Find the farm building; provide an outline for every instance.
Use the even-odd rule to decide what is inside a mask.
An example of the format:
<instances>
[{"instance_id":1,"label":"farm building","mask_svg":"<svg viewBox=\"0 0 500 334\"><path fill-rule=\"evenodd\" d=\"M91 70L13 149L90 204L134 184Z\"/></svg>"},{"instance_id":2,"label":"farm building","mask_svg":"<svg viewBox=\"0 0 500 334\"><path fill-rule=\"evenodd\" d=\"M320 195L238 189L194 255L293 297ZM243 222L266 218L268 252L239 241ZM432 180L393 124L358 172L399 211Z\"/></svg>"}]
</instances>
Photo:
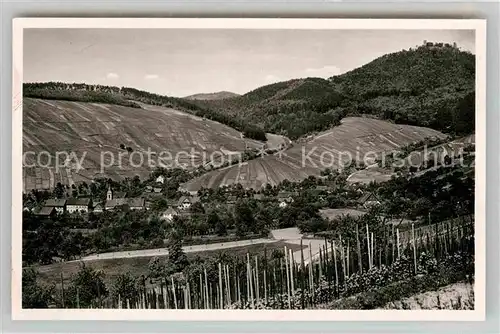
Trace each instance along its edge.
<instances>
[{"instance_id":1,"label":"farm building","mask_svg":"<svg viewBox=\"0 0 500 334\"><path fill-rule=\"evenodd\" d=\"M379 199L378 198L374 193L370 192L363 194L358 200L358 204L362 207L366 209L368 209L371 207L375 205L379 205L381 204Z\"/></svg>"},{"instance_id":2,"label":"farm building","mask_svg":"<svg viewBox=\"0 0 500 334\"><path fill-rule=\"evenodd\" d=\"M156 182L159 183L163 184L165 180L165 177L161 175L156 178Z\"/></svg>"},{"instance_id":3,"label":"farm building","mask_svg":"<svg viewBox=\"0 0 500 334\"><path fill-rule=\"evenodd\" d=\"M264 194L254 194L253 197L255 200L263 200L265 198Z\"/></svg>"},{"instance_id":4,"label":"farm building","mask_svg":"<svg viewBox=\"0 0 500 334\"><path fill-rule=\"evenodd\" d=\"M145 202L145 198L118 198L106 201L105 206L105 210L112 210L116 208L117 207L125 205L129 207L132 210L141 210L146 208Z\"/></svg>"},{"instance_id":5,"label":"farm building","mask_svg":"<svg viewBox=\"0 0 500 334\"><path fill-rule=\"evenodd\" d=\"M127 205L127 199L125 198L117 198L115 199L111 199L106 201L105 204L105 210L113 210L117 207L124 205Z\"/></svg>"},{"instance_id":6,"label":"farm building","mask_svg":"<svg viewBox=\"0 0 500 334\"><path fill-rule=\"evenodd\" d=\"M179 215L178 211L173 208L170 207L162 213L161 218L167 221L171 222L175 216Z\"/></svg>"},{"instance_id":7,"label":"farm building","mask_svg":"<svg viewBox=\"0 0 500 334\"><path fill-rule=\"evenodd\" d=\"M180 210L186 210L190 208L194 203L199 202L199 197L194 197L182 196L179 200L177 204L177 208Z\"/></svg>"},{"instance_id":8,"label":"farm building","mask_svg":"<svg viewBox=\"0 0 500 334\"><path fill-rule=\"evenodd\" d=\"M143 198L128 198L127 201L127 203L131 210L141 210L146 208L145 201L145 199Z\"/></svg>"},{"instance_id":9,"label":"farm building","mask_svg":"<svg viewBox=\"0 0 500 334\"><path fill-rule=\"evenodd\" d=\"M87 198L69 198L66 203L67 211L71 213L78 212L89 212L90 209L92 205L92 203L91 199Z\"/></svg>"},{"instance_id":10,"label":"farm building","mask_svg":"<svg viewBox=\"0 0 500 334\"><path fill-rule=\"evenodd\" d=\"M63 213L66 209L66 204L67 200L65 199L49 199L44 203L44 207L53 207L57 213Z\"/></svg>"},{"instance_id":11,"label":"farm building","mask_svg":"<svg viewBox=\"0 0 500 334\"><path fill-rule=\"evenodd\" d=\"M94 213L102 213L104 210L104 206L100 203L99 203L96 205L95 206L93 210Z\"/></svg>"},{"instance_id":12,"label":"farm building","mask_svg":"<svg viewBox=\"0 0 500 334\"><path fill-rule=\"evenodd\" d=\"M55 207L50 206L50 207L45 206L47 207L42 207L36 214L37 216L46 217L53 217L55 214L56 216L56 211Z\"/></svg>"},{"instance_id":13,"label":"farm building","mask_svg":"<svg viewBox=\"0 0 500 334\"><path fill-rule=\"evenodd\" d=\"M281 191L280 193L279 191L277 198L279 202L279 206L281 207L285 207L287 206L294 201L293 196L297 194L290 192Z\"/></svg>"},{"instance_id":14,"label":"farm building","mask_svg":"<svg viewBox=\"0 0 500 334\"><path fill-rule=\"evenodd\" d=\"M154 196L152 197L156 196L161 195L162 189L161 187L153 187L148 185L147 187L146 185L145 191L142 193L146 196L150 196L148 197Z\"/></svg>"}]
</instances>

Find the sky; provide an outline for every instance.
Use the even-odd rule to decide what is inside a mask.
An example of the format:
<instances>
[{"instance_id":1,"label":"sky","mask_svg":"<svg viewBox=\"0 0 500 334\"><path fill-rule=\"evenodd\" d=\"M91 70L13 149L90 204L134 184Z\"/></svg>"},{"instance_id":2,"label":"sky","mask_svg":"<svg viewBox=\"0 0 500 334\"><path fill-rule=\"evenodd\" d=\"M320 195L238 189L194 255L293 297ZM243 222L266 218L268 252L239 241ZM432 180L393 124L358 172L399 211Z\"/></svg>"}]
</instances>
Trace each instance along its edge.
<instances>
[{"instance_id":1,"label":"sky","mask_svg":"<svg viewBox=\"0 0 500 334\"><path fill-rule=\"evenodd\" d=\"M37 82L56 81L131 87L159 94L181 97L193 94L227 91L243 94L264 85L295 78L316 77L326 78L346 72L361 66L382 55L420 45L425 41L456 43L462 49L474 52L474 31L469 30L234 30L170 29L24 29L24 82Z\"/></svg>"}]
</instances>

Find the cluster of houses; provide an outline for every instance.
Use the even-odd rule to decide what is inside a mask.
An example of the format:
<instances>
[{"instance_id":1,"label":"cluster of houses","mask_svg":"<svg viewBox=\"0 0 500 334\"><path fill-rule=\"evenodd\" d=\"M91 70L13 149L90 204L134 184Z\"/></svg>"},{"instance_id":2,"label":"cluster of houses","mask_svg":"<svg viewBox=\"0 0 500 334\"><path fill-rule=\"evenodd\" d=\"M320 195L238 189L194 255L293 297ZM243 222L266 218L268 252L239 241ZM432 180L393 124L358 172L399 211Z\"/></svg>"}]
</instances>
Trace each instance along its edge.
<instances>
[{"instance_id":1,"label":"cluster of houses","mask_svg":"<svg viewBox=\"0 0 500 334\"><path fill-rule=\"evenodd\" d=\"M41 209L36 214L40 216L51 216L55 214L60 214L65 212L72 213L78 212L79 213L86 213L91 212L99 213L105 210L110 211L122 205L127 205L132 210L138 210L147 209L148 206L144 198L140 197L126 197L126 192L115 192L109 187L107 192L106 201L102 203L95 203L89 198L50 199L46 201Z\"/></svg>"},{"instance_id":2,"label":"cluster of houses","mask_svg":"<svg viewBox=\"0 0 500 334\"><path fill-rule=\"evenodd\" d=\"M161 214L161 218L167 221L172 221L175 216L189 216L191 207L196 203L200 202L200 198L197 196L181 196L181 198L177 201L176 205L171 206Z\"/></svg>"},{"instance_id":3,"label":"cluster of houses","mask_svg":"<svg viewBox=\"0 0 500 334\"><path fill-rule=\"evenodd\" d=\"M60 214L66 212L72 213L79 212L87 213L92 210L92 200L89 198L70 198L68 199L50 199L45 202L43 207L37 212L37 215L42 216L52 216L56 214Z\"/></svg>"},{"instance_id":4,"label":"cluster of houses","mask_svg":"<svg viewBox=\"0 0 500 334\"><path fill-rule=\"evenodd\" d=\"M162 189L160 185L164 183L165 177L159 175L156 179L156 186L146 186L145 192L142 197L128 197L125 192L114 191L111 187L108 187L105 201L101 203L93 203L90 198L49 199L45 202L43 207L37 212L37 215L44 216L51 216L55 214L64 212L73 213L77 212L81 213L111 211L122 206L126 206L132 210L138 210L149 209L149 202L143 197L161 195ZM168 221L172 221L175 216L189 216L191 207L196 203L200 202L200 198L193 192L190 196L183 196L174 204L168 207L168 209L161 213L160 217ZM358 201L358 209L366 209L380 202L374 193L369 192L361 195ZM276 199L280 208L285 208L290 205L298 194L297 192L280 191L277 195ZM315 190L322 196L331 189L327 186L317 186ZM239 197L231 195L227 199L226 205L233 206L237 201ZM264 200L264 194L254 194L253 198L257 200Z\"/></svg>"},{"instance_id":5,"label":"cluster of houses","mask_svg":"<svg viewBox=\"0 0 500 334\"><path fill-rule=\"evenodd\" d=\"M161 218L167 221L172 221L175 216L189 216L190 212L189 210L192 206L194 204L200 201L200 198L195 195L193 196L183 196L177 201L176 205L171 206L161 214ZM291 192L280 192L277 197L280 207L283 208L287 206L293 202L293 197L297 195L297 193ZM227 198L226 204L230 206L234 205L237 201L239 197L232 195ZM257 200L263 200L265 195L261 194L254 194L253 198Z\"/></svg>"}]
</instances>

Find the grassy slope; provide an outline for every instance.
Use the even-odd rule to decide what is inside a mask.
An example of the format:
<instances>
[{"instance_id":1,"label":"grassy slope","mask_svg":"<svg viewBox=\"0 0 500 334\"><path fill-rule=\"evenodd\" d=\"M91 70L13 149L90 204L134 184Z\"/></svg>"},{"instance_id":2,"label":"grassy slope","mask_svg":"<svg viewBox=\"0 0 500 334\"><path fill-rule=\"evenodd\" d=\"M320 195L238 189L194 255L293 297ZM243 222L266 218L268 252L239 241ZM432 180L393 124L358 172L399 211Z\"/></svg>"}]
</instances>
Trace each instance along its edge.
<instances>
[{"instance_id":1,"label":"grassy slope","mask_svg":"<svg viewBox=\"0 0 500 334\"><path fill-rule=\"evenodd\" d=\"M129 258L105 260L98 260L85 262L86 265L98 270L102 270L106 273L105 282L109 283L120 274L127 272L134 276L147 275L149 262L152 257L140 257L138 258ZM63 273L64 279L68 279L79 270L81 264L77 261L73 262L65 262L42 266L37 267L40 274L40 278L41 282L49 284L60 282L60 274ZM264 248L262 245L253 245L214 251L207 251L196 253L187 253L188 259L193 259L197 257L205 258L210 258L223 253L229 254L236 256L245 257L248 252L252 256L256 255L263 256ZM293 251L300 250L300 245L286 243L281 241L266 245L269 257L274 249L282 250L285 246ZM165 259L165 256L158 258Z\"/></svg>"},{"instance_id":2,"label":"grassy slope","mask_svg":"<svg viewBox=\"0 0 500 334\"><path fill-rule=\"evenodd\" d=\"M112 178L140 176L147 176L150 171L146 163L143 167L135 168L128 163L130 154L120 148L120 143L130 147L135 151L146 152L150 147L153 152L169 151L174 157L177 152L194 149L198 152L206 152L208 157L213 151L222 151L241 152L245 150L245 142L251 147L259 147L261 143L248 139L242 139L241 132L219 123L191 115L174 109L141 104L142 108L137 108L97 103L91 103L25 98L23 103L23 151L47 151L54 155L57 151L75 152L80 159L86 151L83 167L79 174L62 169L58 173L48 168L24 168L25 189L50 187L59 182L66 184L82 181L88 181L100 172L100 152L109 151L115 156L115 163L119 162L118 154L123 153L123 168L114 167L107 170L106 176ZM182 157L179 163L190 163L190 158ZM197 155L194 159L195 164L201 163L201 157ZM134 162L139 164L139 159L136 155Z\"/></svg>"},{"instance_id":3,"label":"grassy slope","mask_svg":"<svg viewBox=\"0 0 500 334\"><path fill-rule=\"evenodd\" d=\"M411 166L417 166L424 162L424 154L437 157L438 161L443 161L445 155L451 156L457 156L463 148L467 145L475 142L475 135L471 135L450 142L427 149L426 151L414 152L404 159ZM363 169L350 174L347 180L348 182L355 183L368 184L373 181L376 182L384 182L390 180L394 173L392 168L375 166Z\"/></svg>"},{"instance_id":4,"label":"grassy slope","mask_svg":"<svg viewBox=\"0 0 500 334\"><path fill-rule=\"evenodd\" d=\"M350 153L352 158L356 158L356 152L359 151L359 157L363 158L365 153L370 152L378 153L391 150L431 136L444 137L442 133L431 129L412 126L398 125L384 121L369 118L351 117L343 119L342 125L320 134L304 144L298 144L283 152L281 158L272 155L250 161L240 166L232 166L228 168L210 172L185 184L185 189L196 190L202 187L210 187L214 188L226 184L241 183L244 187L261 188L266 182L274 185L286 179L290 181L299 181L311 175L319 175L320 171L328 167L335 168L339 166L339 161L346 159L347 155L340 156L340 152ZM303 166L302 161L305 155L301 152L314 152L308 156L312 159L306 160ZM322 154L325 165L321 164Z\"/></svg>"}]
</instances>

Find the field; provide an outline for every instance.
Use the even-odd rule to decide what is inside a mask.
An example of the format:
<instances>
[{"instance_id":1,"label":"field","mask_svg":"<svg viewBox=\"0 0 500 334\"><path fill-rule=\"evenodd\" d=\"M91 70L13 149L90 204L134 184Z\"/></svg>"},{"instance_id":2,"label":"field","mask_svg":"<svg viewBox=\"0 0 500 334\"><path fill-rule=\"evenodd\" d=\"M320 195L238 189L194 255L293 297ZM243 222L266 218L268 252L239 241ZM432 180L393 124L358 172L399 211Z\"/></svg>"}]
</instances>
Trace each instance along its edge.
<instances>
[{"instance_id":1,"label":"field","mask_svg":"<svg viewBox=\"0 0 500 334\"><path fill-rule=\"evenodd\" d=\"M247 146L255 148L262 146L261 142L243 138L242 133L222 124L172 109L142 104L142 108L133 108L115 105L25 98L23 102L23 152L36 152L26 155L26 164L35 164L37 153L49 151L52 161L48 168L40 167L23 167L24 190L52 188L58 182L69 185L84 181L88 182L94 177L108 177L116 179L138 175L142 178L148 176L151 170L146 163L148 158L147 153L148 149L158 154L151 154L151 160L158 162L159 152L168 151L174 158L179 151L189 152L193 149L198 153L191 156L187 154L179 155L178 164L200 165L204 160L203 155L209 160L212 153L217 152L214 156L243 152ZM77 171L75 159L59 170L53 169L56 152L74 152L79 160L84 157L81 170ZM101 174L101 152L110 152L105 160L111 167L107 168ZM272 134L270 145L278 145L286 139ZM47 165L47 155L41 155L41 165ZM141 155L133 152L142 152L145 163L140 165ZM132 153L119 147L131 147ZM122 162L120 167L118 154L122 154ZM114 166L110 159L111 153L114 157Z\"/></svg>"},{"instance_id":2,"label":"field","mask_svg":"<svg viewBox=\"0 0 500 334\"><path fill-rule=\"evenodd\" d=\"M396 124L371 118L353 117L343 118L341 125L313 137L304 143L296 143L288 149L275 155L270 155L226 168L210 172L186 183L183 187L191 191L197 190L202 187L211 188L237 183L241 183L244 187L258 189L267 183L275 185L286 179L290 181L300 181L311 175L319 175L321 170L328 168L338 168L351 159L363 160L364 155L370 152L377 154L387 151L433 136L440 138L446 137L441 133L428 128ZM367 155L366 158L375 158Z\"/></svg>"},{"instance_id":3,"label":"field","mask_svg":"<svg viewBox=\"0 0 500 334\"><path fill-rule=\"evenodd\" d=\"M148 264L152 257L148 256L141 257L85 261L85 265L95 269L105 271L105 282L110 284L120 274L127 272L137 276L148 274ZM73 274L79 272L82 261L75 261L73 262L64 262L43 266L37 268L40 274L40 278L42 282L49 284L56 282L60 282L62 273L65 280L70 278ZM262 244L246 246L220 250L186 253L189 259L194 259L198 257L205 259L217 256L224 253L244 257L247 253L262 256L264 251ZM285 246L293 251L300 251L300 244L288 243L284 241L278 241L265 245L270 255L274 249L282 250ZM166 259L166 256L157 256L161 259Z\"/></svg>"}]
</instances>

